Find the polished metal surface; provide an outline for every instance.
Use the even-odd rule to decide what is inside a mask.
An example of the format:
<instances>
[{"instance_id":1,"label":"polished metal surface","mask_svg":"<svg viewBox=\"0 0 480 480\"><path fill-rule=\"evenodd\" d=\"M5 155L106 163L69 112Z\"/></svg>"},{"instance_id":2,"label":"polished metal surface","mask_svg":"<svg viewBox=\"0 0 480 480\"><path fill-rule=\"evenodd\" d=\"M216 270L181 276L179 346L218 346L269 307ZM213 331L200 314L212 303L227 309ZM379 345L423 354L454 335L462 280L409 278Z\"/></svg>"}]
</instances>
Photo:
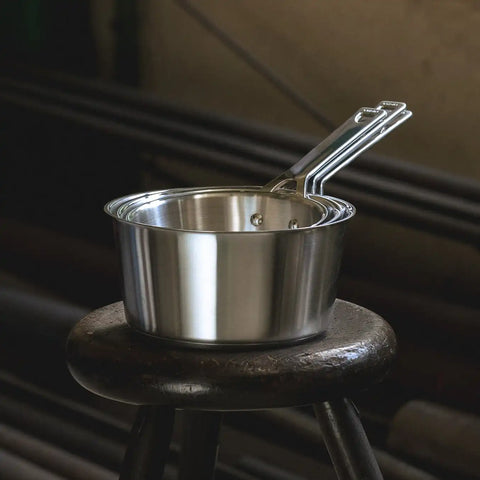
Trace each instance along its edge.
<instances>
[{"instance_id":1,"label":"polished metal surface","mask_svg":"<svg viewBox=\"0 0 480 480\"><path fill-rule=\"evenodd\" d=\"M172 340L216 345L296 341L322 332L327 328L336 292L336 284L341 258L345 225L355 212L354 206L345 201L321 195L324 181L412 115L401 102L382 101L376 108L362 108L296 164L264 187L226 187L164 190L127 196L108 203L104 210L114 218L121 257L126 316L129 323L141 331Z\"/></svg>"},{"instance_id":2,"label":"polished metal surface","mask_svg":"<svg viewBox=\"0 0 480 480\"><path fill-rule=\"evenodd\" d=\"M168 229L219 233L224 232L274 231L303 228L338 221L346 212L348 205L333 198L316 196L309 196L308 200L284 191L274 192L266 192L260 187L217 187L190 189L176 189L150 192L133 195L110 202L106 210L116 218L130 223Z\"/></svg>"},{"instance_id":3,"label":"polished metal surface","mask_svg":"<svg viewBox=\"0 0 480 480\"><path fill-rule=\"evenodd\" d=\"M313 193L323 195L323 184L332 176L350 163L362 153L372 146L411 116L412 112L406 110L406 104L402 102L382 101L374 108L364 107L360 109L337 129L289 169L268 183L265 188L270 191L274 191L293 181L296 185L296 191L299 196L307 197Z\"/></svg>"},{"instance_id":4,"label":"polished metal surface","mask_svg":"<svg viewBox=\"0 0 480 480\"><path fill-rule=\"evenodd\" d=\"M120 248L127 319L132 326L157 336L184 341L211 343L258 343L294 340L321 333L327 326L335 296L345 225L354 214L353 206L341 200L325 197L310 201L311 205L292 202L282 215L283 195L273 195L259 191L259 187L244 187L240 189L220 187L221 188L169 190L128 197L110 203L106 209L115 219L117 237ZM252 225L250 217L261 212L265 221L258 227ZM301 224L295 229L287 228L293 214ZM214 205L222 204L222 221L216 208L210 213L210 199ZM249 208L244 205L239 211L238 198L248 199ZM222 231L201 231L199 227L221 227ZM167 218L161 214L165 204L169 213L176 212ZM330 223L322 224L321 219L329 216ZM316 225L303 226L312 218ZM178 200L169 205L171 198ZM274 229L268 228L271 221Z\"/></svg>"},{"instance_id":5,"label":"polished metal surface","mask_svg":"<svg viewBox=\"0 0 480 480\"><path fill-rule=\"evenodd\" d=\"M412 112L407 110L395 108L391 108L389 113L384 121L367 134L358 142L353 146L344 152L318 172L313 179L311 192L319 195L323 195L323 188L326 181L350 163L356 158L371 147L412 116ZM383 107L388 110L388 106Z\"/></svg>"}]
</instances>

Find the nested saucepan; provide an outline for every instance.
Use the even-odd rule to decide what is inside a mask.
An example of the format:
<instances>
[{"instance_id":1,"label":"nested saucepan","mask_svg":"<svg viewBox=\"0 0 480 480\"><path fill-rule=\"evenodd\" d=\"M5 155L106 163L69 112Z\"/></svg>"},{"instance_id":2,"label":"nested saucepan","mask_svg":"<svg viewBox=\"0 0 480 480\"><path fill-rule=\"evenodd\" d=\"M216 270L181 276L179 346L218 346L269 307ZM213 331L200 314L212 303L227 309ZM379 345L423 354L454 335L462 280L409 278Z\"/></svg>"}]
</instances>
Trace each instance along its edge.
<instances>
[{"instance_id":1,"label":"nested saucepan","mask_svg":"<svg viewBox=\"0 0 480 480\"><path fill-rule=\"evenodd\" d=\"M356 211L348 201L323 195L323 184L332 175L412 115L404 103L384 101L374 108L362 108L291 168L263 187L217 187L174 189L135 194L111 201L104 208L113 218L121 260L126 317L130 325L146 333L174 341L186 342L195 346L206 345L217 346L293 342L319 334L327 328L336 294L336 283L340 265L345 227Z\"/></svg>"}]
</instances>

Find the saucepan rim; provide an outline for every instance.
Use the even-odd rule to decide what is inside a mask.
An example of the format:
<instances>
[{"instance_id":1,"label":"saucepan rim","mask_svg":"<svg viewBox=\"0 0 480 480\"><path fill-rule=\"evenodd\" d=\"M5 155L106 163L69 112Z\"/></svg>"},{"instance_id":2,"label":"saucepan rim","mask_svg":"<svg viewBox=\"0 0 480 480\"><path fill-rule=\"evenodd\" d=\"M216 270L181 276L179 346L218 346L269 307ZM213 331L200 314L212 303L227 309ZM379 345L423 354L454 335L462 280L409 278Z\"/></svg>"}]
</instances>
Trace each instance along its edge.
<instances>
[{"instance_id":1,"label":"saucepan rim","mask_svg":"<svg viewBox=\"0 0 480 480\"><path fill-rule=\"evenodd\" d=\"M348 201L331 196L319 195L310 195L306 197L299 197L293 192L284 191L266 192L262 186L213 186L209 187L195 187L166 189L135 193L116 198L108 202L104 207L104 211L117 221L135 227L158 231L184 232L200 234L245 235L255 235L290 232L291 234L304 232L345 222L352 218L356 213L356 208ZM144 198L145 204L153 200L154 196L168 197L168 195L181 197L195 194L214 193L217 192L234 192L238 193L245 192L252 192L268 196L291 196L293 201L305 202L319 208L324 207L327 202L334 208L338 209L338 213L329 221L320 220L314 224L294 229L279 229L252 231L203 230L185 229L153 225L147 223L125 219L122 214L126 211L127 206Z\"/></svg>"}]
</instances>

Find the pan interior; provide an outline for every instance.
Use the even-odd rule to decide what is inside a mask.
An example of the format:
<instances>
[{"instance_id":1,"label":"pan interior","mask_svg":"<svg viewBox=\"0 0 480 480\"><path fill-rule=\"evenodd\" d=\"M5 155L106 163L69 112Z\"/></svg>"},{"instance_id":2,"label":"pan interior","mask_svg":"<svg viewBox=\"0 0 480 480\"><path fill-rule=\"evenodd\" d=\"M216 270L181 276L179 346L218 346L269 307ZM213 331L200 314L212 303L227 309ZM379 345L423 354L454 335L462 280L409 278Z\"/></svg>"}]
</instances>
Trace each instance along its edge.
<instances>
[{"instance_id":1,"label":"pan interior","mask_svg":"<svg viewBox=\"0 0 480 480\"><path fill-rule=\"evenodd\" d=\"M322 204L298 198L291 194L262 192L228 191L219 192L186 193L153 197L147 196L135 202L125 213L124 220L151 226L174 229L200 231L229 232L264 231L271 231L304 228L322 222L328 215L327 209Z\"/></svg>"}]
</instances>

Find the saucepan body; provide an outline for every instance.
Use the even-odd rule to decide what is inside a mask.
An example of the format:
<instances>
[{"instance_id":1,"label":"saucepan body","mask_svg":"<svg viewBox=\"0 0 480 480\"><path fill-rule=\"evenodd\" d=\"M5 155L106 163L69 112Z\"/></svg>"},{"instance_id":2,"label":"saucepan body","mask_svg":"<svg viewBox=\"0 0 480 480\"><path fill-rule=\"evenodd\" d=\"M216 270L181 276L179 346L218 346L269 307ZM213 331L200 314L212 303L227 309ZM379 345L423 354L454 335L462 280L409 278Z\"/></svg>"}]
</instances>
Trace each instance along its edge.
<instances>
[{"instance_id":1,"label":"saucepan body","mask_svg":"<svg viewBox=\"0 0 480 480\"><path fill-rule=\"evenodd\" d=\"M336 285L341 261L345 227L356 211L349 202L331 197L312 196L305 200L292 193L266 192L259 187L210 187L199 189L173 189L132 195L108 202L104 210L113 217L117 244L121 261L125 310L128 323L138 330L168 340L206 346L216 346L295 342L323 332L328 326L331 311L336 295Z\"/></svg>"}]
</instances>

